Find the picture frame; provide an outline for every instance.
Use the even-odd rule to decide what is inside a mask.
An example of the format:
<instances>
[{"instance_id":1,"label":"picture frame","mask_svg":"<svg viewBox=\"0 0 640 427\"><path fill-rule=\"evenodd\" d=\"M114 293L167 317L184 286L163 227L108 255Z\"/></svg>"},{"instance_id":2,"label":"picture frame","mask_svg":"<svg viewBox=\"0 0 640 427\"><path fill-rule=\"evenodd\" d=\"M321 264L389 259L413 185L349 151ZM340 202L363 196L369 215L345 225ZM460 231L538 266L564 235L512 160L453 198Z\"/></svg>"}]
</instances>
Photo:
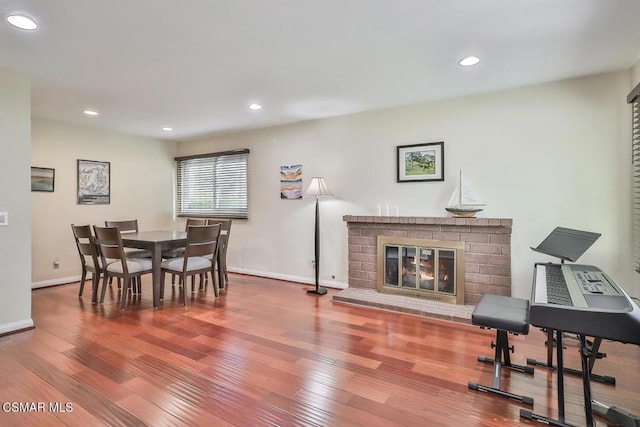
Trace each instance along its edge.
<instances>
[{"instance_id":1,"label":"picture frame","mask_svg":"<svg viewBox=\"0 0 640 427\"><path fill-rule=\"evenodd\" d=\"M51 168L35 167L31 167L31 192L54 192L55 184L55 169Z\"/></svg>"},{"instance_id":2,"label":"picture frame","mask_svg":"<svg viewBox=\"0 0 640 427\"><path fill-rule=\"evenodd\" d=\"M397 146L397 182L438 181L444 181L444 142L425 143Z\"/></svg>"},{"instance_id":3,"label":"picture frame","mask_svg":"<svg viewBox=\"0 0 640 427\"><path fill-rule=\"evenodd\" d=\"M83 205L93 205L110 204L110 162L106 162L77 159L77 203Z\"/></svg>"},{"instance_id":4,"label":"picture frame","mask_svg":"<svg viewBox=\"0 0 640 427\"><path fill-rule=\"evenodd\" d=\"M281 199L302 199L303 195L302 188L302 164L286 166L280 166L280 191Z\"/></svg>"}]
</instances>

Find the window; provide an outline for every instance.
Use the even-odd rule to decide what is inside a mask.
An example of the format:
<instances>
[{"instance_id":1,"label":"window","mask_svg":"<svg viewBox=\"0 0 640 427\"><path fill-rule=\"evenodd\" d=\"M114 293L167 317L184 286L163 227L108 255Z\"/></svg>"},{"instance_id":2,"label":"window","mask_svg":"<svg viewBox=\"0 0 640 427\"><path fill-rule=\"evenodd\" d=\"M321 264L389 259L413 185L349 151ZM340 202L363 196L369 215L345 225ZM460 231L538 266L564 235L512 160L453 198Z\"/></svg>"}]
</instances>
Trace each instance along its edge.
<instances>
[{"instance_id":1,"label":"window","mask_svg":"<svg viewBox=\"0 0 640 427\"><path fill-rule=\"evenodd\" d=\"M237 218L248 218L248 197L247 182L249 149L231 151L176 158L177 166L177 201L176 212L178 216L196 215Z\"/></svg>"},{"instance_id":2,"label":"window","mask_svg":"<svg viewBox=\"0 0 640 427\"><path fill-rule=\"evenodd\" d=\"M640 84L638 84L627 97L627 101L632 104L632 147L633 179L633 243L634 267L636 272L640 273Z\"/></svg>"}]
</instances>

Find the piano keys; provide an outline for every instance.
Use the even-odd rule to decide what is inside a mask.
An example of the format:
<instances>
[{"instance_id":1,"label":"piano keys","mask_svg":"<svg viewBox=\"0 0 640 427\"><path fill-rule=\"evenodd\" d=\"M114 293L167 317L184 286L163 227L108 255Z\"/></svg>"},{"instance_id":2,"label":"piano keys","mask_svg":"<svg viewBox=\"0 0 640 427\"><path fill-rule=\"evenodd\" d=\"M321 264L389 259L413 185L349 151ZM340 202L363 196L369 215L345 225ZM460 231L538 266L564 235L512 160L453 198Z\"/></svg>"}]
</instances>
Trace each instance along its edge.
<instances>
[{"instance_id":1,"label":"piano keys","mask_svg":"<svg viewBox=\"0 0 640 427\"><path fill-rule=\"evenodd\" d=\"M530 309L530 323L534 326L558 330L583 335L640 345L640 309L634 300L606 274L595 266L574 264L535 263L534 279Z\"/></svg>"}]
</instances>

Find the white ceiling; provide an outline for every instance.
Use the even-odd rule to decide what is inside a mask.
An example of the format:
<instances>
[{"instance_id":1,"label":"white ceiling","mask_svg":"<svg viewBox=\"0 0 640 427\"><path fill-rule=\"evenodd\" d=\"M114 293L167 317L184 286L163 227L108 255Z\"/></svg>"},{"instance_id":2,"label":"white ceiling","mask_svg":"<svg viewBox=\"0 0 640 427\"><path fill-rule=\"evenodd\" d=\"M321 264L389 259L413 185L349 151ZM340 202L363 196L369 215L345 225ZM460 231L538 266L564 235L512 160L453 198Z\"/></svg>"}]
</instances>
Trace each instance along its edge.
<instances>
[{"instance_id":1,"label":"white ceiling","mask_svg":"<svg viewBox=\"0 0 640 427\"><path fill-rule=\"evenodd\" d=\"M640 56L640 0L1 0L0 5L0 68L32 77L32 109L35 116L164 139L187 140L209 135L383 108L622 69L630 68ZM24 32L9 26L4 17L19 10L35 18L40 26L37 31ZM466 55L478 55L483 61L473 68L462 68L456 62ZM246 109L250 102L261 102L265 108L255 113ZM82 112L89 108L101 112L97 118L85 117ZM173 126L173 133L162 132L162 126Z\"/></svg>"}]
</instances>

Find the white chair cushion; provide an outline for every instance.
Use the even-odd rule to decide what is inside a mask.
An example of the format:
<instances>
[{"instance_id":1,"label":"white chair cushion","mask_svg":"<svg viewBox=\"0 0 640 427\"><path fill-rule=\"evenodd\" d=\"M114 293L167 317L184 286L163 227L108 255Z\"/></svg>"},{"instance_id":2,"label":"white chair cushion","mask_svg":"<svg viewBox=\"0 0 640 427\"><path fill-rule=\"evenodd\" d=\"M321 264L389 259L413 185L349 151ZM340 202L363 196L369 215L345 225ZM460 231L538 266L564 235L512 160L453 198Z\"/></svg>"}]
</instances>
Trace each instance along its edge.
<instances>
[{"instance_id":1,"label":"white chair cushion","mask_svg":"<svg viewBox=\"0 0 640 427\"><path fill-rule=\"evenodd\" d=\"M129 273L134 273L153 269L151 260L147 259L136 259L134 260L126 260L127 268ZM117 261L108 264L107 269L109 272L123 273L123 267L121 261Z\"/></svg>"},{"instance_id":2,"label":"white chair cushion","mask_svg":"<svg viewBox=\"0 0 640 427\"><path fill-rule=\"evenodd\" d=\"M187 261L187 271L199 270L202 269L211 268L212 264L210 260L203 257L189 257ZM184 257L179 257L177 258L172 258L164 261L161 265L163 269L179 272L182 272L183 270Z\"/></svg>"},{"instance_id":3,"label":"white chair cushion","mask_svg":"<svg viewBox=\"0 0 640 427\"><path fill-rule=\"evenodd\" d=\"M93 262L93 261L90 257L86 257L85 255L85 265L92 268L94 267ZM97 258L100 268L104 268L103 265L102 259L99 257ZM111 260L107 260L107 265L112 263L113 262L115 261Z\"/></svg>"}]
</instances>

